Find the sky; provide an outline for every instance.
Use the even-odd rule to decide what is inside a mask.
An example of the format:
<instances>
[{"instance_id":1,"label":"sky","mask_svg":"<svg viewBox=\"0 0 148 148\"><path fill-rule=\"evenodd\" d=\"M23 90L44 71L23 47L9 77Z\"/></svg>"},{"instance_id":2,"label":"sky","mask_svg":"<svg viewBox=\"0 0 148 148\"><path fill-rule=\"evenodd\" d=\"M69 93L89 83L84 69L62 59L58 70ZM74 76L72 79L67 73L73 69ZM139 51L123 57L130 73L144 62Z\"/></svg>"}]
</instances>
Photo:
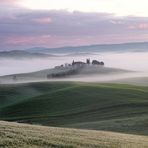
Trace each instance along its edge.
<instances>
[{"instance_id":1,"label":"sky","mask_svg":"<svg viewBox=\"0 0 148 148\"><path fill-rule=\"evenodd\" d=\"M123 0L125 1L117 0L0 0L0 50L22 49L34 47L52 47L71 46L75 46L95 44L124 43L122 42L141 42L148 41L148 10L147 8L148 4L148 0Z\"/></svg>"}]
</instances>

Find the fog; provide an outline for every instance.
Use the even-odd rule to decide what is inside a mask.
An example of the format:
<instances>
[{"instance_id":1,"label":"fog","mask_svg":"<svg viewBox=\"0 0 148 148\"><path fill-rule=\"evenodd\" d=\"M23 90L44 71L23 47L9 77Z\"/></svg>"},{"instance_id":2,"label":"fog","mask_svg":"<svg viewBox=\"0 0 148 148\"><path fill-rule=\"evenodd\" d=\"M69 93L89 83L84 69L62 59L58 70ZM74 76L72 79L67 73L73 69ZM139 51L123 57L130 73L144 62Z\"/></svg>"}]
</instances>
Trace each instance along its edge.
<instances>
[{"instance_id":1,"label":"fog","mask_svg":"<svg viewBox=\"0 0 148 148\"><path fill-rule=\"evenodd\" d=\"M133 52L129 53L123 53L109 54L111 53L105 54L102 56L103 58L106 62L107 66L120 68L125 69L131 70L135 71L148 72L148 68L147 64L148 60L148 52Z\"/></svg>"},{"instance_id":2,"label":"fog","mask_svg":"<svg viewBox=\"0 0 148 148\"><path fill-rule=\"evenodd\" d=\"M22 83L31 82L48 81L46 80L53 81L79 81L88 82L119 83L144 85L148 86L148 68L147 64L148 58L148 52L134 52L130 53L125 52L127 53L90 53L84 54L64 55L51 57L47 58L21 59L7 59L1 58L0 61L0 76L4 76L5 77L0 77L0 82L1 84L6 83L4 84L11 83ZM104 68L94 68L83 69L79 74L66 77L66 78L56 78L47 79L47 74L55 72L56 69L51 69L56 66L67 63L72 63L73 60L77 61L81 61L85 62L87 58L90 58L91 62L93 59L97 60L102 61L106 64ZM22 75L17 75L17 81L13 81L13 76L8 76L12 74L20 74ZM35 73L29 73L31 72L35 72ZM37 71L41 71L40 72L36 72Z\"/></svg>"},{"instance_id":3,"label":"fog","mask_svg":"<svg viewBox=\"0 0 148 148\"><path fill-rule=\"evenodd\" d=\"M12 59L0 59L0 75L6 75L20 73L26 73L40 70L45 69L53 68L58 65L60 65L66 63L71 63L73 60L78 61L84 61L87 59L85 58L90 58L91 60L95 59L97 60L104 61L105 62L105 66L110 67L112 67L124 69L136 71L148 72L148 65L147 67L148 59L148 53L143 52L139 52L137 53L111 53L89 54L84 56L80 55L70 56L52 57L43 59L21 59L23 60L17 59L18 60Z\"/></svg>"}]
</instances>

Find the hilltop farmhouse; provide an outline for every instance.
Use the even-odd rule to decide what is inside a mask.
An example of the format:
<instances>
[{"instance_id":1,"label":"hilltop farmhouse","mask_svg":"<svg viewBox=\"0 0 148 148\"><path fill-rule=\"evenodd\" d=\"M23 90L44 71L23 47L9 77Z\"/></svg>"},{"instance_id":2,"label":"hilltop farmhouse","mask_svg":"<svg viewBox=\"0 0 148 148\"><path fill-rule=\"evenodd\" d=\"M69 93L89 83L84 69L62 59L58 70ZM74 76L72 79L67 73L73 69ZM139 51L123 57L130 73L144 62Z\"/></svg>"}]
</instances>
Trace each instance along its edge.
<instances>
[{"instance_id":1,"label":"hilltop farmhouse","mask_svg":"<svg viewBox=\"0 0 148 148\"><path fill-rule=\"evenodd\" d=\"M91 63L90 59L86 59L86 63L81 61L77 61L76 63L73 59L72 66L76 66L74 65L78 66L91 65L93 65L104 66L104 62L95 60L94 59Z\"/></svg>"},{"instance_id":2,"label":"hilltop farmhouse","mask_svg":"<svg viewBox=\"0 0 148 148\"><path fill-rule=\"evenodd\" d=\"M90 68L92 67L97 68L98 66L98 69L101 65L101 67L104 66L104 62L95 60L94 61L93 59L91 63L90 59L86 59L86 62L78 61L76 61L72 60L74 61L70 64L66 63L65 65L57 66L54 68L56 70L52 73L47 75L47 78L60 78L69 76L77 74L83 70L85 68Z\"/></svg>"}]
</instances>

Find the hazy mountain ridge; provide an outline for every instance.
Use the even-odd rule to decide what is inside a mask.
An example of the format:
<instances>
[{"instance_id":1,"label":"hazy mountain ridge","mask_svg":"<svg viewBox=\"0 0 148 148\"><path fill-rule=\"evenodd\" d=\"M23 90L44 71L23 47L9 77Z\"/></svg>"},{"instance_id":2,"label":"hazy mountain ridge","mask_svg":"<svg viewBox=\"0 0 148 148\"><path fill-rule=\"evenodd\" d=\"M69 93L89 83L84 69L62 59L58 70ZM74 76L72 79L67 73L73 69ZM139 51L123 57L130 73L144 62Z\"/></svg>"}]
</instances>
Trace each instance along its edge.
<instances>
[{"instance_id":1,"label":"hazy mountain ridge","mask_svg":"<svg viewBox=\"0 0 148 148\"><path fill-rule=\"evenodd\" d=\"M0 54L0 58L18 58L16 59L25 58L42 58L54 56L54 55L42 53L35 53L34 51L34 53L27 51L17 50L14 50L10 51L1 51Z\"/></svg>"},{"instance_id":2,"label":"hazy mountain ridge","mask_svg":"<svg viewBox=\"0 0 148 148\"><path fill-rule=\"evenodd\" d=\"M148 42L137 42L133 43L129 43L113 44L101 44L95 45L79 46L74 46L54 48L38 47L31 48L24 50L26 51L42 53L77 53L82 52L80 53L85 52L143 52L148 51Z\"/></svg>"},{"instance_id":3,"label":"hazy mountain ridge","mask_svg":"<svg viewBox=\"0 0 148 148\"><path fill-rule=\"evenodd\" d=\"M0 51L0 58L4 57L5 58L42 58L46 57L57 56L52 54L56 54L59 55L63 54L63 56L73 56L82 55L82 56L91 54L95 54L101 52L115 52L119 53L124 52L148 52L148 42L138 42L136 43L131 43L113 44L105 44L91 45L81 46L77 46L61 47L57 48L39 47L35 47L22 50L16 50L4 51Z\"/></svg>"}]
</instances>

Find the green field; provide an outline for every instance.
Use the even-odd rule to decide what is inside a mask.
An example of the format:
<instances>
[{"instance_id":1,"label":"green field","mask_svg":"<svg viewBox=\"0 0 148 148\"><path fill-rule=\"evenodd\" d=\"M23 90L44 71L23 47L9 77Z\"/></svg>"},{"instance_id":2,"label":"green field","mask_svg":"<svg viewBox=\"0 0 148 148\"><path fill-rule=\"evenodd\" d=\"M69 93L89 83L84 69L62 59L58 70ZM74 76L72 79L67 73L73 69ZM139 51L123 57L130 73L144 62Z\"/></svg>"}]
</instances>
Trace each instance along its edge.
<instances>
[{"instance_id":1,"label":"green field","mask_svg":"<svg viewBox=\"0 0 148 148\"><path fill-rule=\"evenodd\" d=\"M40 83L21 84L9 85L0 85L0 120L13 121L41 125L45 125L49 126L74 128L89 129L101 130L108 131L119 132L131 134L148 135L148 87L132 86L129 85L111 84L83 83L65 82L44 82Z\"/></svg>"},{"instance_id":2,"label":"green field","mask_svg":"<svg viewBox=\"0 0 148 148\"><path fill-rule=\"evenodd\" d=\"M96 131L86 130L82 130L63 128L48 127L29 125L4 122L0 122L0 147L5 148L87 148L139 148L147 148L148 146L148 139L146 136L142 136L123 134L110 132Z\"/></svg>"}]
</instances>

